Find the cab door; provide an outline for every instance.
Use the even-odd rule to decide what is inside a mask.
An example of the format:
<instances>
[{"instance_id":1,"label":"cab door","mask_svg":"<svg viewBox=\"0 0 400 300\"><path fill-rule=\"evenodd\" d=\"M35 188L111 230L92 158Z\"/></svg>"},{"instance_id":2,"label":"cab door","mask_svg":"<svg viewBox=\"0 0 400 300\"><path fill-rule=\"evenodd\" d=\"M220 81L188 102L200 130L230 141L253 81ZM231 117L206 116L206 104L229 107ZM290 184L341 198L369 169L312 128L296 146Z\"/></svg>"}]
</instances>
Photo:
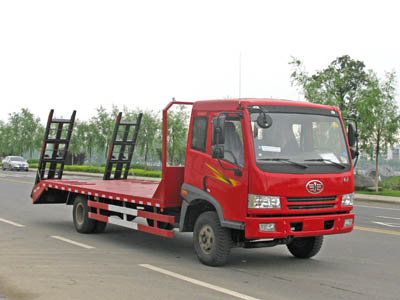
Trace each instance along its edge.
<instances>
[{"instance_id":1,"label":"cab door","mask_svg":"<svg viewBox=\"0 0 400 300\"><path fill-rule=\"evenodd\" d=\"M186 156L184 182L205 192L217 201L222 211L225 220L238 221L242 222L246 216L247 208L248 178L248 163L246 159L248 150L244 145L246 145L246 137L243 133L243 122L242 117L236 114L227 117L225 121L226 129L224 146L224 157L220 159L212 158L212 152L215 147L215 138L213 142L213 121L218 117L219 113L203 112L196 111L192 116Z\"/></svg>"}]
</instances>

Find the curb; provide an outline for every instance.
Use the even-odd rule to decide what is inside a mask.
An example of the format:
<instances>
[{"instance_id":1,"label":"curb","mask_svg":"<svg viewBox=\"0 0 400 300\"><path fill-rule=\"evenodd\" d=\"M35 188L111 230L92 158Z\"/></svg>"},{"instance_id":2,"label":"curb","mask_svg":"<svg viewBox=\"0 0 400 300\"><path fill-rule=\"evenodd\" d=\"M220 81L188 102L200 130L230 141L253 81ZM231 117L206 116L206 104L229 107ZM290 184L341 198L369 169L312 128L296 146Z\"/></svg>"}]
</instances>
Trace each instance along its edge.
<instances>
[{"instance_id":1,"label":"curb","mask_svg":"<svg viewBox=\"0 0 400 300\"><path fill-rule=\"evenodd\" d=\"M358 201L365 202L376 202L383 203L396 204L400 204L400 197L384 196L375 195L359 194L355 194L355 196L354 198L357 203Z\"/></svg>"}]
</instances>

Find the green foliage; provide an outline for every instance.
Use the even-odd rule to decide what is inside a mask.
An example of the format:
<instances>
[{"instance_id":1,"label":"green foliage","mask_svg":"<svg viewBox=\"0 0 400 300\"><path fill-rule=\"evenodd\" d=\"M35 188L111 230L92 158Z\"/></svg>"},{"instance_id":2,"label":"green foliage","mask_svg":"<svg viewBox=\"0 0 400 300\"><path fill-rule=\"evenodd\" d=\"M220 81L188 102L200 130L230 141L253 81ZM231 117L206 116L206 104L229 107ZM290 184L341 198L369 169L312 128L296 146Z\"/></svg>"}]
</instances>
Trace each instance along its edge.
<instances>
[{"instance_id":1,"label":"green foliage","mask_svg":"<svg viewBox=\"0 0 400 300\"><path fill-rule=\"evenodd\" d=\"M380 190L379 192L367 191L357 191L357 193L364 194L372 195L387 196L396 197L400 197L400 191L396 190Z\"/></svg>"},{"instance_id":2,"label":"green foliage","mask_svg":"<svg viewBox=\"0 0 400 300\"><path fill-rule=\"evenodd\" d=\"M357 108L362 120L359 125L360 131L361 148L372 157L375 156L376 162L376 188L378 191L379 165L379 156L386 151L388 146L395 144L398 140L397 135L399 128L400 117L398 108L395 99L396 86L395 73L386 73L385 78L381 81L374 72L370 71L368 84L366 89L361 92L363 96L357 104Z\"/></svg>"},{"instance_id":3,"label":"green foliage","mask_svg":"<svg viewBox=\"0 0 400 300\"><path fill-rule=\"evenodd\" d=\"M108 148L110 143L114 127L115 122L118 112L118 108L115 106L112 107L112 111L108 112L104 107L100 106L96 111L96 115L90 120L93 125L90 130L95 130L93 137L93 143L96 148L106 157Z\"/></svg>"},{"instance_id":4,"label":"green foliage","mask_svg":"<svg viewBox=\"0 0 400 300\"><path fill-rule=\"evenodd\" d=\"M9 114L9 118L7 123L0 121L0 156L14 155L18 155L22 156L27 155L32 158L34 151L40 150L41 143L38 141L43 139L44 127L40 124L40 120L37 116L36 118L28 109L24 108L19 112Z\"/></svg>"},{"instance_id":5,"label":"green foliage","mask_svg":"<svg viewBox=\"0 0 400 300\"><path fill-rule=\"evenodd\" d=\"M396 190L400 191L400 176L394 176L387 178L380 183L381 187L388 190Z\"/></svg>"},{"instance_id":6,"label":"green foliage","mask_svg":"<svg viewBox=\"0 0 400 300\"><path fill-rule=\"evenodd\" d=\"M189 115L185 109L185 106L179 105L176 111L172 110L168 112L168 123L167 146L167 159L170 165L184 165L187 138L188 128Z\"/></svg>"},{"instance_id":7,"label":"green foliage","mask_svg":"<svg viewBox=\"0 0 400 300\"><path fill-rule=\"evenodd\" d=\"M147 163L150 155L154 153L154 146L157 141L161 142L161 122L157 116L153 111L144 111L143 114L142 120L137 142L137 146L140 154L143 155L145 168L147 168Z\"/></svg>"},{"instance_id":8,"label":"green foliage","mask_svg":"<svg viewBox=\"0 0 400 300\"><path fill-rule=\"evenodd\" d=\"M302 62L296 58L292 58L291 64L294 70L291 75L292 81L292 85L298 86L302 91L307 100L314 103L337 106L341 111L344 116L350 116L357 112L355 108L356 103L360 97L359 93L366 85L368 81L368 73L366 72L364 63L360 61L351 59L349 55L345 55L335 59L328 67L320 71L317 71L314 75L310 75L306 72Z\"/></svg>"},{"instance_id":9,"label":"green foliage","mask_svg":"<svg viewBox=\"0 0 400 300\"><path fill-rule=\"evenodd\" d=\"M75 165L71 166L69 165L65 165L64 168L65 171L81 172L92 173L98 173L103 174L105 170L105 167L88 166L84 165L78 165L80 166ZM153 177L160 178L161 176L161 172L159 171L155 171L139 169L133 168L135 169L130 169L129 174L132 175L146 177ZM38 163L33 163L29 165L32 170L33 169L38 168Z\"/></svg>"},{"instance_id":10,"label":"green foliage","mask_svg":"<svg viewBox=\"0 0 400 300\"><path fill-rule=\"evenodd\" d=\"M397 142L396 136L400 119L398 109L395 100L395 88L396 86L395 73L386 73L384 80L379 79L376 74L370 71L367 87L361 93L362 97L357 104L357 108L362 122L359 123L361 145L364 152L369 154L371 158L377 157L391 145Z\"/></svg>"},{"instance_id":11,"label":"green foliage","mask_svg":"<svg viewBox=\"0 0 400 300\"><path fill-rule=\"evenodd\" d=\"M306 99L311 102L336 106L340 108L343 116L354 116L358 119L359 131L359 140L363 151L369 154L371 158L376 157L376 187L378 190L378 182L379 174L378 170L379 160L379 156L385 152L388 146L397 142L397 135L399 127L399 111L394 98L396 93L396 74L393 72L386 73L385 77L382 81L371 69L367 73L363 62L354 60L346 55L337 58L325 69L311 76L306 71L301 61L292 57L290 64L293 66L294 70L291 76L292 80L292 85L298 86L302 91Z\"/></svg>"}]
</instances>

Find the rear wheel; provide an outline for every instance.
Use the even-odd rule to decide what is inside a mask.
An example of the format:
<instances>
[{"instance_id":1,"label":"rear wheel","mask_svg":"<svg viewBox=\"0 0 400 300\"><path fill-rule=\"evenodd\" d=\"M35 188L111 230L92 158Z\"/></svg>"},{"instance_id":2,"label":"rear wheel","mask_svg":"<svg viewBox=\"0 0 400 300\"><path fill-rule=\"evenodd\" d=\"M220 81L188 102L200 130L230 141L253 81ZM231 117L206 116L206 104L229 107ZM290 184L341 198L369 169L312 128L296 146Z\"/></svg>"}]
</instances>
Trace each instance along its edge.
<instances>
[{"instance_id":1,"label":"rear wheel","mask_svg":"<svg viewBox=\"0 0 400 300\"><path fill-rule=\"evenodd\" d=\"M310 258L316 255L320 250L322 246L323 240L323 236L313 236L315 237L310 237L296 238L289 244L287 246L288 249L292 255L298 258Z\"/></svg>"},{"instance_id":2,"label":"rear wheel","mask_svg":"<svg viewBox=\"0 0 400 300\"><path fill-rule=\"evenodd\" d=\"M95 224L95 226L93 232L96 233L101 233L105 231L107 224L106 222L97 221L96 219Z\"/></svg>"},{"instance_id":3,"label":"rear wheel","mask_svg":"<svg viewBox=\"0 0 400 300\"><path fill-rule=\"evenodd\" d=\"M77 196L74 201L73 208L73 219L75 228L78 232L83 233L90 233L94 232L96 224L96 220L90 219L88 216L89 208L87 203L87 199L82 196Z\"/></svg>"},{"instance_id":4,"label":"rear wheel","mask_svg":"<svg viewBox=\"0 0 400 300\"><path fill-rule=\"evenodd\" d=\"M194 226L193 241L196 253L199 259L203 264L211 266L219 266L223 265L227 262L232 244L231 233L229 229L221 226L217 213L213 211L209 211L201 214L197 219Z\"/></svg>"}]
</instances>

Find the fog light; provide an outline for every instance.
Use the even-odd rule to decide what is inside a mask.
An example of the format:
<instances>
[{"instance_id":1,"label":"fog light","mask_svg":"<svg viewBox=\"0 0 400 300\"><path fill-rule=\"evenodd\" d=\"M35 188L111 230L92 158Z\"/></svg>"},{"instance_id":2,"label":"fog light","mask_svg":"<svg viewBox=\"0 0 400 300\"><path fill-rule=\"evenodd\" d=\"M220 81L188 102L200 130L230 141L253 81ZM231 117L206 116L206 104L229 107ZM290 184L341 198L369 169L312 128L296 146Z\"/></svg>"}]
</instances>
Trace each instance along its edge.
<instances>
[{"instance_id":1,"label":"fog light","mask_svg":"<svg viewBox=\"0 0 400 300\"><path fill-rule=\"evenodd\" d=\"M271 232L275 232L276 230L275 223L260 223L259 226L259 230L262 231Z\"/></svg>"},{"instance_id":2,"label":"fog light","mask_svg":"<svg viewBox=\"0 0 400 300\"><path fill-rule=\"evenodd\" d=\"M342 227L349 227L353 225L353 219L351 218L346 219L344 221L344 226Z\"/></svg>"}]
</instances>

